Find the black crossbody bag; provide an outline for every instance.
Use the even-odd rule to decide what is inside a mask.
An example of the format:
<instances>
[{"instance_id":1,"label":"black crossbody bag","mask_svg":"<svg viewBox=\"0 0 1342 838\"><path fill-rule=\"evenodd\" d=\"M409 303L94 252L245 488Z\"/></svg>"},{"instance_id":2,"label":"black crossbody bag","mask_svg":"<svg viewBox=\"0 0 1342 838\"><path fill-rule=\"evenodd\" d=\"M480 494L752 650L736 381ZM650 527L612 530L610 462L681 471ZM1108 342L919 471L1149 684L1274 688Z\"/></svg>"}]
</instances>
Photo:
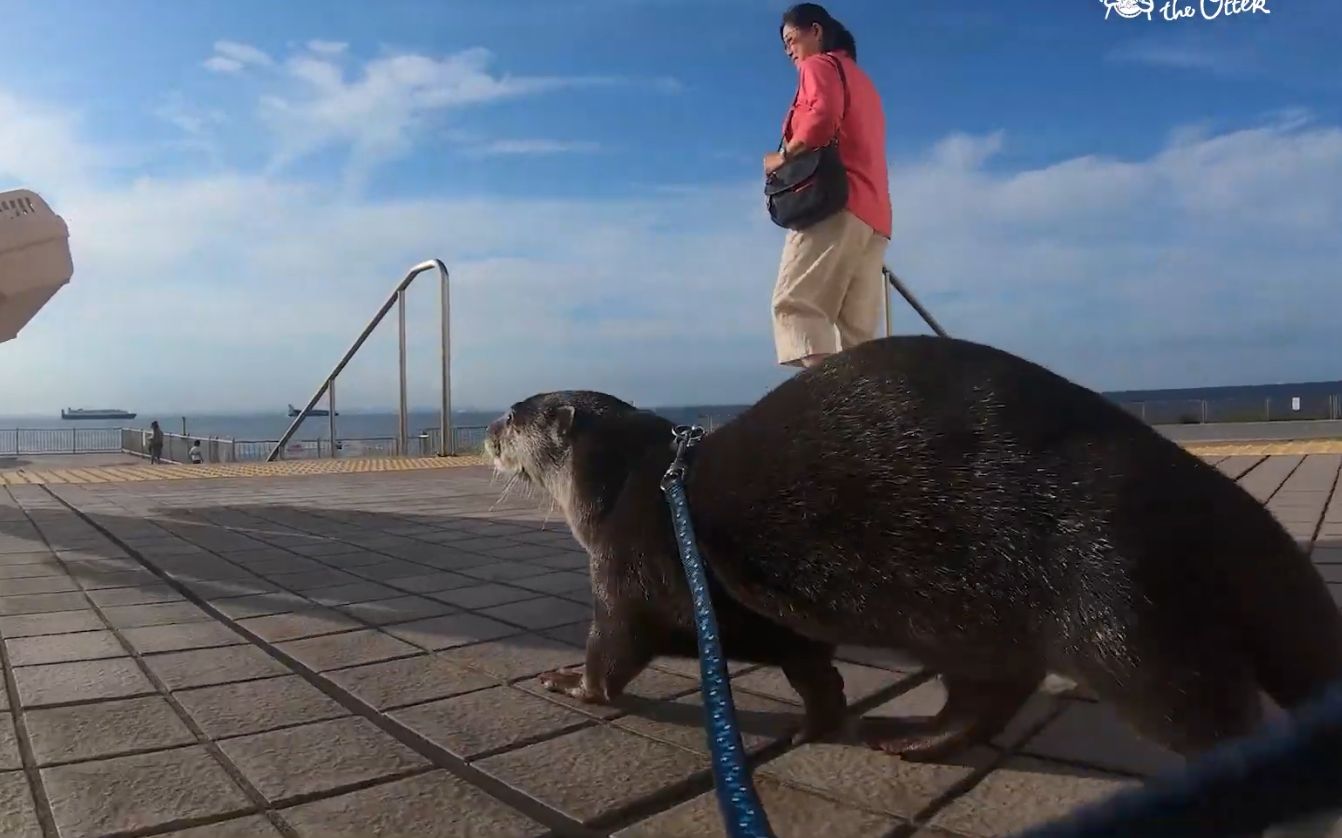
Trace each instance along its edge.
<instances>
[{"instance_id":1,"label":"black crossbody bag","mask_svg":"<svg viewBox=\"0 0 1342 838\"><path fill-rule=\"evenodd\" d=\"M836 126L834 137L823 147L808 150L784 162L782 166L766 176L764 190L770 217L778 226L794 230L804 229L838 212L846 206L848 197L848 179L838 151L839 127L846 116L849 104L848 88L842 62L837 57L829 56L834 60L844 91L844 108ZM784 148L785 138L781 138L779 148Z\"/></svg>"}]
</instances>

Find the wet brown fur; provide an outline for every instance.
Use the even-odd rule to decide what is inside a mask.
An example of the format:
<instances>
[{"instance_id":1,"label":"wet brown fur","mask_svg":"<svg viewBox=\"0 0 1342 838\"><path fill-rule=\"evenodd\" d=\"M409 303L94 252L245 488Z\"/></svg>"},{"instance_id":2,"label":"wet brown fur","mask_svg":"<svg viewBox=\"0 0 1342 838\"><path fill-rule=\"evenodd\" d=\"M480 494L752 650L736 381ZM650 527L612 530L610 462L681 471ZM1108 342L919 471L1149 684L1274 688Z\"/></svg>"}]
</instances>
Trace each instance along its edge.
<instances>
[{"instance_id":1,"label":"wet brown fur","mask_svg":"<svg viewBox=\"0 0 1342 838\"><path fill-rule=\"evenodd\" d=\"M973 342L931 337L894 337L859 345L791 378L703 440L693 454L685 487L729 656L781 665L806 704L810 733L832 729L843 709L842 682L829 661L836 644L860 644L908 651L943 676L949 699L939 715L919 730L873 744L909 758L938 759L991 737L1009 722L1047 673L1064 674L1110 702L1140 734L1188 755L1254 728L1260 719L1259 687L1285 708L1297 706L1342 672L1342 618L1313 565L1271 514L1233 481L1102 397L1019 357ZM502 468L523 471L554 494L591 558L595 615L583 673L550 673L549 686L592 701L608 701L657 654L696 654L689 600L660 480L672 456L670 422L602 393L565 392L533 395L491 426L488 445Z\"/></svg>"}]
</instances>

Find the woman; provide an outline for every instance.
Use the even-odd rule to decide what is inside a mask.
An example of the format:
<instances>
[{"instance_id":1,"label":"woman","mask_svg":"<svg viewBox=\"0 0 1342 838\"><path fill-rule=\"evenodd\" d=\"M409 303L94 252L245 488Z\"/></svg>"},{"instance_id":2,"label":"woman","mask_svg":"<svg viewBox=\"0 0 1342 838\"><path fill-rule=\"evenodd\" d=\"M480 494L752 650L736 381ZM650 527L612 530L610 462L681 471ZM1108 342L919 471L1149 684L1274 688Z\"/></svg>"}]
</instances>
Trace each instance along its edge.
<instances>
[{"instance_id":1,"label":"woman","mask_svg":"<svg viewBox=\"0 0 1342 838\"><path fill-rule=\"evenodd\" d=\"M774 334L779 364L812 367L829 355L875 337L884 293L882 266L892 227L885 149L885 124L881 101L872 81L856 63L857 51L854 36L817 3L801 3L784 12L780 34L785 50L798 69L799 80L795 98L783 122L784 149L764 155L766 176L798 153L825 146L837 135L838 151L847 175L848 199L844 209L806 228L787 232L772 302Z\"/></svg>"}]
</instances>

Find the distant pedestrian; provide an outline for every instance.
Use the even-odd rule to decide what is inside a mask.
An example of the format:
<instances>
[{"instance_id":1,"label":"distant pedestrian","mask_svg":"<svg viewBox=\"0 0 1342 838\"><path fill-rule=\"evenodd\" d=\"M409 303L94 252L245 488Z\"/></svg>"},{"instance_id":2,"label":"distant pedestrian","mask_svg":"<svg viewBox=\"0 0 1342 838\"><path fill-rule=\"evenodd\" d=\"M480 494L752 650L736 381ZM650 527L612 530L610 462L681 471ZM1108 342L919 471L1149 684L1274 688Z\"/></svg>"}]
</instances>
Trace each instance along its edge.
<instances>
[{"instance_id":1,"label":"distant pedestrian","mask_svg":"<svg viewBox=\"0 0 1342 838\"><path fill-rule=\"evenodd\" d=\"M164 442L164 436L158 422L155 420L151 422L151 432L149 442L149 446L150 460L151 464L160 464Z\"/></svg>"},{"instance_id":2,"label":"distant pedestrian","mask_svg":"<svg viewBox=\"0 0 1342 838\"><path fill-rule=\"evenodd\" d=\"M192 464L200 464L203 462L203 458L200 440L195 440L189 450L188 455L189 459Z\"/></svg>"},{"instance_id":3,"label":"distant pedestrian","mask_svg":"<svg viewBox=\"0 0 1342 838\"><path fill-rule=\"evenodd\" d=\"M875 337L885 289L882 268L892 226L886 155L885 121L881 100L873 82L857 63L855 37L817 3L800 3L783 13L780 35L785 51L798 70L798 87L783 124L783 149L764 155L767 188L779 193L771 207L775 222L788 228L772 300L773 326L778 364L811 367L828 356Z\"/></svg>"}]
</instances>

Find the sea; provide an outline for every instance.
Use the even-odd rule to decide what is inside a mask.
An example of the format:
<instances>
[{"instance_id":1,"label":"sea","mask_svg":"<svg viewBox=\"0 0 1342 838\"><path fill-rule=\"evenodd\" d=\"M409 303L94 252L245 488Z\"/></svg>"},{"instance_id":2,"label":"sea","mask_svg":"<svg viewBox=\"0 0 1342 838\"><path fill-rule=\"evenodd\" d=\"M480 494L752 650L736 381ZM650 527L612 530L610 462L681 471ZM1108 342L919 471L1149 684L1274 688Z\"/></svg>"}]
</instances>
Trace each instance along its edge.
<instances>
[{"instance_id":1,"label":"sea","mask_svg":"<svg viewBox=\"0 0 1342 838\"><path fill-rule=\"evenodd\" d=\"M165 433L199 437L219 437L242 441L271 441L279 439L294 420L282 410L272 413L240 413L232 414L159 412L139 414L133 419L62 420L58 412L55 416L26 415L0 416L0 432L14 429L33 430L67 429L146 428L156 419ZM344 439L382 439L395 437L398 432L399 414L394 411L339 411L336 420L337 435ZM744 409L745 405L717 405L649 408L675 423L691 423L712 426L726 421ZM453 427L460 429L483 428L503 411L491 411L453 411ZM410 410L407 415L408 435L413 436L439 427L439 413L432 410ZM295 434L295 439L325 439L330 437L329 418L325 416L309 416Z\"/></svg>"},{"instance_id":2,"label":"sea","mask_svg":"<svg viewBox=\"0 0 1342 838\"><path fill-rule=\"evenodd\" d=\"M1137 413L1141 409L1148 420L1154 423L1189 421L1192 415L1199 421L1253 421L1284 418L1315 419L1342 418L1342 381L1308 382L1152 390L1109 391L1103 395ZM62 420L59 415L0 415L0 433L15 429L59 429L146 428L156 418L165 432L196 437L219 437L242 441L276 441L293 421L284 410L270 412L238 413L142 412L130 420ZM394 410L342 410L337 417L337 435L343 439L388 439L397 436L398 416ZM675 423L692 423L711 428L726 422L745 409L746 405L690 405L649 408ZM501 413L500 409L453 411L453 425L460 430L481 429ZM420 408L408 413L408 435L415 436L439 426L438 412ZM330 434L328 417L308 417L295 435L296 440L327 439Z\"/></svg>"}]
</instances>

